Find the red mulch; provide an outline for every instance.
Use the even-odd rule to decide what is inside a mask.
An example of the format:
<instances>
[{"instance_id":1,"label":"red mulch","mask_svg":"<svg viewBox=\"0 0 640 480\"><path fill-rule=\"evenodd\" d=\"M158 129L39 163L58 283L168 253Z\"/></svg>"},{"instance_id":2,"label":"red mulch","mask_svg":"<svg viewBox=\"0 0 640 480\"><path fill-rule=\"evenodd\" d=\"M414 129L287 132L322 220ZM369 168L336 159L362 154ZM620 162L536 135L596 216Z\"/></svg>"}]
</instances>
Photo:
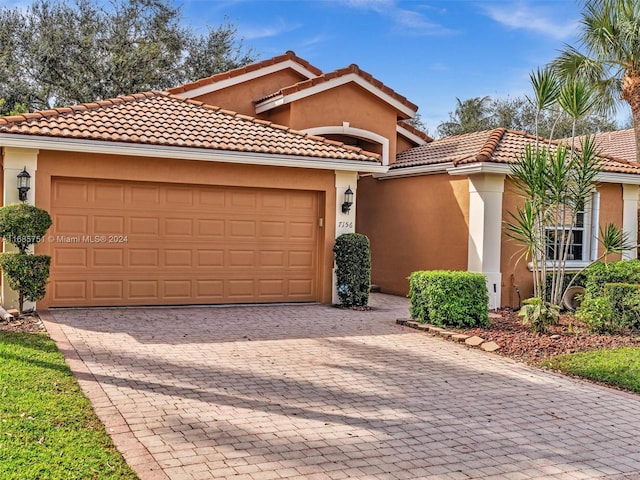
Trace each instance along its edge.
<instances>
[{"instance_id":1,"label":"red mulch","mask_svg":"<svg viewBox=\"0 0 640 480\"><path fill-rule=\"evenodd\" d=\"M22 332L33 333L45 332L44 327L36 314L25 314L8 322L0 319L0 331Z\"/></svg>"},{"instance_id":2,"label":"red mulch","mask_svg":"<svg viewBox=\"0 0 640 480\"><path fill-rule=\"evenodd\" d=\"M534 364L538 364L547 358L555 355L626 346L640 346L640 337L637 333L629 332L613 335L589 334L585 325L570 315L561 315L559 324L549 328L549 333L540 334L532 331L530 326L523 325L521 317L511 310L506 309L498 312L502 315L498 318L491 318L491 326L485 329L481 328L461 331L467 335L476 335L488 341L493 341L502 347L496 353L521 361Z\"/></svg>"}]
</instances>

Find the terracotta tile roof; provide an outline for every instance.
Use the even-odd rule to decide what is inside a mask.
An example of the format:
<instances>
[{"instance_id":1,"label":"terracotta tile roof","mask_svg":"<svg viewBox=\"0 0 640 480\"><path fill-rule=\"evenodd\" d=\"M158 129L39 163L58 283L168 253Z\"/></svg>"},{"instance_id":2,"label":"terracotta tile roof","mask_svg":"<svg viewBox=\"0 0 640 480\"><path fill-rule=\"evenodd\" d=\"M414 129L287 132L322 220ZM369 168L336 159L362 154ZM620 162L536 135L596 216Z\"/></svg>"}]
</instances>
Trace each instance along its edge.
<instances>
[{"instance_id":1,"label":"terracotta tile roof","mask_svg":"<svg viewBox=\"0 0 640 480\"><path fill-rule=\"evenodd\" d=\"M397 122L400 127L421 138L427 142L432 142L434 139L424 132L416 128L405 121L401 120Z\"/></svg>"},{"instance_id":2,"label":"terracotta tile roof","mask_svg":"<svg viewBox=\"0 0 640 480\"><path fill-rule=\"evenodd\" d=\"M181 93L215 83L219 81L235 77L289 60L294 61L302 66L316 75L322 75L322 71L305 60L299 57L292 51L287 51L285 54L273 57L265 60L217 74L166 90L172 94L177 94Z\"/></svg>"},{"instance_id":3,"label":"terracotta tile roof","mask_svg":"<svg viewBox=\"0 0 640 480\"><path fill-rule=\"evenodd\" d=\"M622 130L610 132L606 132L595 134L595 138L599 149L605 154L632 162L636 162L636 152L635 133L633 129L628 129L626 130ZM569 139L564 140L568 142L571 140Z\"/></svg>"},{"instance_id":4,"label":"terracotta tile roof","mask_svg":"<svg viewBox=\"0 0 640 480\"><path fill-rule=\"evenodd\" d=\"M282 95L284 96L301 91L346 75L355 74L362 78L369 83L413 111L417 111L418 106L409 101L407 98L399 94L375 78L370 74L362 70L355 64L351 64L350 66L339 69L295 84L282 89L256 101L255 103L258 104L268 99Z\"/></svg>"},{"instance_id":5,"label":"terracotta tile roof","mask_svg":"<svg viewBox=\"0 0 640 480\"><path fill-rule=\"evenodd\" d=\"M498 128L498 129L482 131L435 140L427 145L416 147L402 152L397 156L396 161L390 168L397 169L416 166L446 163L452 163L456 166L484 162L509 164L516 162L517 156L523 153L526 145L535 143L535 136L522 132ZM602 153L602 169L607 172L640 174L640 164ZM552 141L554 147L562 142ZM548 142L542 138L542 142Z\"/></svg>"},{"instance_id":6,"label":"terracotta tile roof","mask_svg":"<svg viewBox=\"0 0 640 480\"><path fill-rule=\"evenodd\" d=\"M333 141L300 132L265 121L242 115L198 102L177 97L164 92L147 92L98 102L14 116L0 118L0 133L115 142L259 153L364 161L380 161L379 155Z\"/></svg>"}]
</instances>

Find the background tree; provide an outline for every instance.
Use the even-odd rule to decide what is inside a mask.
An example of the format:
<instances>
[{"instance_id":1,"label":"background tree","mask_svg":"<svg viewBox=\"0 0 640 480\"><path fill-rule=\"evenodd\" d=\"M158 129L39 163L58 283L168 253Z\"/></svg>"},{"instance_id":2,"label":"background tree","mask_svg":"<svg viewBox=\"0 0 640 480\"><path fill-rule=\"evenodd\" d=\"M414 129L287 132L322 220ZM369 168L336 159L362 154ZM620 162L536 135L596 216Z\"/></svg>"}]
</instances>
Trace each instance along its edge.
<instances>
[{"instance_id":1,"label":"background tree","mask_svg":"<svg viewBox=\"0 0 640 480\"><path fill-rule=\"evenodd\" d=\"M616 130L617 126L612 117L605 113L591 111L576 120L571 118L567 113L557 106L539 111L535 107L531 100L525 97L511 97L491 99L490 97L483 97L485 100L482 108L477 108L478 98L461 101L457 99L458 106L455 114L450 113L450 121L440 124L437 129L439 136L446 136L501 127L533 134L536 132L536 112L538 112L537 125L538 134L542 137L567 138L571 136L574 126L577 135L583 135Z\"/></svg>"},{"instance_id":2,"label":"background tree","mask_svg":"<svg viewBox=\"0 0 640 480\"><path fill-rule=\"evenodd\" d=\"M427 124L426 123L422 118L420 113L416 113L415 116L407 120L404 122L423 132L429 136Z\"/></svg>"},{"instance_id":3,"label":"background tree","mask_svg":"<svg viewBox=\"0 0 640 480\"><path fill-rule=\"evenodd\" d=\"M553 63L565 78L581 78L598 90L598 106L601 111L614 111L621 99L627 102L631 108L635 133L637 158L640 162L640 3L636 0L587 0L582 14L580 39L578 47L568 46Z\"/></svg>"},{"instance_id":4,"label":"background tree","mask_svg":"<svg viewBox=\"0 0 640 480\"><path fill-rule=\"evenodd\" d=\"M0 109L0 114L6 114L19 103L31 110L44 109L56 106L93 101L153 89L163 89L246 64L256 60L253 51L244 47L234 26L227 22L201 35L182 25L181 9L173 7L170 0L115 0L110 3L99 3L88 0L75 0L75 4L63 0L36 0L27 9L0 8L0 88L0 97L7 100Z\"/></svg>"},{"instance_id":5,"label":"background tree","mask_svg":"<svg viewBox=\"0 0 640 480\"><path fill-rule=\"evenodd\" d=\"M456 97L456 107L455 112L449 114L449 121L441 123L437 128L438 136L442 137L456 135L484 130L492 128L492 122L490 108L490 96L469 98L463 101Z\"/></svg>"}]
</instances>

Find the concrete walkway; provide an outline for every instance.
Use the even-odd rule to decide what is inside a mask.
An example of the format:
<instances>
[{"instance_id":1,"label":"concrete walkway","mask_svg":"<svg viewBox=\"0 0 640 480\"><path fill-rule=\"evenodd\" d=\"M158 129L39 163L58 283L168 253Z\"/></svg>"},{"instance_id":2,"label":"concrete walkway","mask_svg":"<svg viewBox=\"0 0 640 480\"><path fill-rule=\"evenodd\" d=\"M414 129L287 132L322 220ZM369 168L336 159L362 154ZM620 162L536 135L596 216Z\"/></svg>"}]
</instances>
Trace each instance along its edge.
<instances>
[{"instance_id":1,"label":"concrete walkway","mask_svg":"<svg viewBox=\"0 0 640 480\"><path fill-rule=\"evenodd\" d=\"M228 478L252 480L287 478L324 479L418 479L543 479L640 478L640 397L552 374L395 325L395 318L407 316L408 300L379 294L373 296L374 311L356 312L318 305L182 308L56 310L42 315L47 329L58 344L120 450L143 480Z\"/></svg>"}]
</instances>

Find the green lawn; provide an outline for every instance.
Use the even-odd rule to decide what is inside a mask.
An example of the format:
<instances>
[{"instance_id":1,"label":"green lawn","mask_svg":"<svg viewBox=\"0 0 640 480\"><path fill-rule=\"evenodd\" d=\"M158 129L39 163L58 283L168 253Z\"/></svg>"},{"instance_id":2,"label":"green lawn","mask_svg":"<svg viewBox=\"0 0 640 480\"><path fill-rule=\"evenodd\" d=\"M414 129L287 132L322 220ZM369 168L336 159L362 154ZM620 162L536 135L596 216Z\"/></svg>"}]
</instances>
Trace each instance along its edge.
<instances>
[{"instance_id":1,"label":"green lawn","mask_svg":"<svg viewBox=\"0 0 640 480\"><path fill-rule=\"evenodd\" d=\"M42 334L25 334L0 332L0 479L42 480L49 479L137 479L135 473L128 467L119 453L115 448L69 370L52 340Z\"/></svg>"},{"instance_id":2,"label":"green lawn","mask_svg":"<svg viewBox=\"0 0 640 480\"><path fill-rule=\"evenodd\" d=\"M614 349L564 355L553 357L543 362L543 366L569 374L578 376L597 381L635 392L640 392L640 347L624 347Z\"/></svg>"}]
</instances>

